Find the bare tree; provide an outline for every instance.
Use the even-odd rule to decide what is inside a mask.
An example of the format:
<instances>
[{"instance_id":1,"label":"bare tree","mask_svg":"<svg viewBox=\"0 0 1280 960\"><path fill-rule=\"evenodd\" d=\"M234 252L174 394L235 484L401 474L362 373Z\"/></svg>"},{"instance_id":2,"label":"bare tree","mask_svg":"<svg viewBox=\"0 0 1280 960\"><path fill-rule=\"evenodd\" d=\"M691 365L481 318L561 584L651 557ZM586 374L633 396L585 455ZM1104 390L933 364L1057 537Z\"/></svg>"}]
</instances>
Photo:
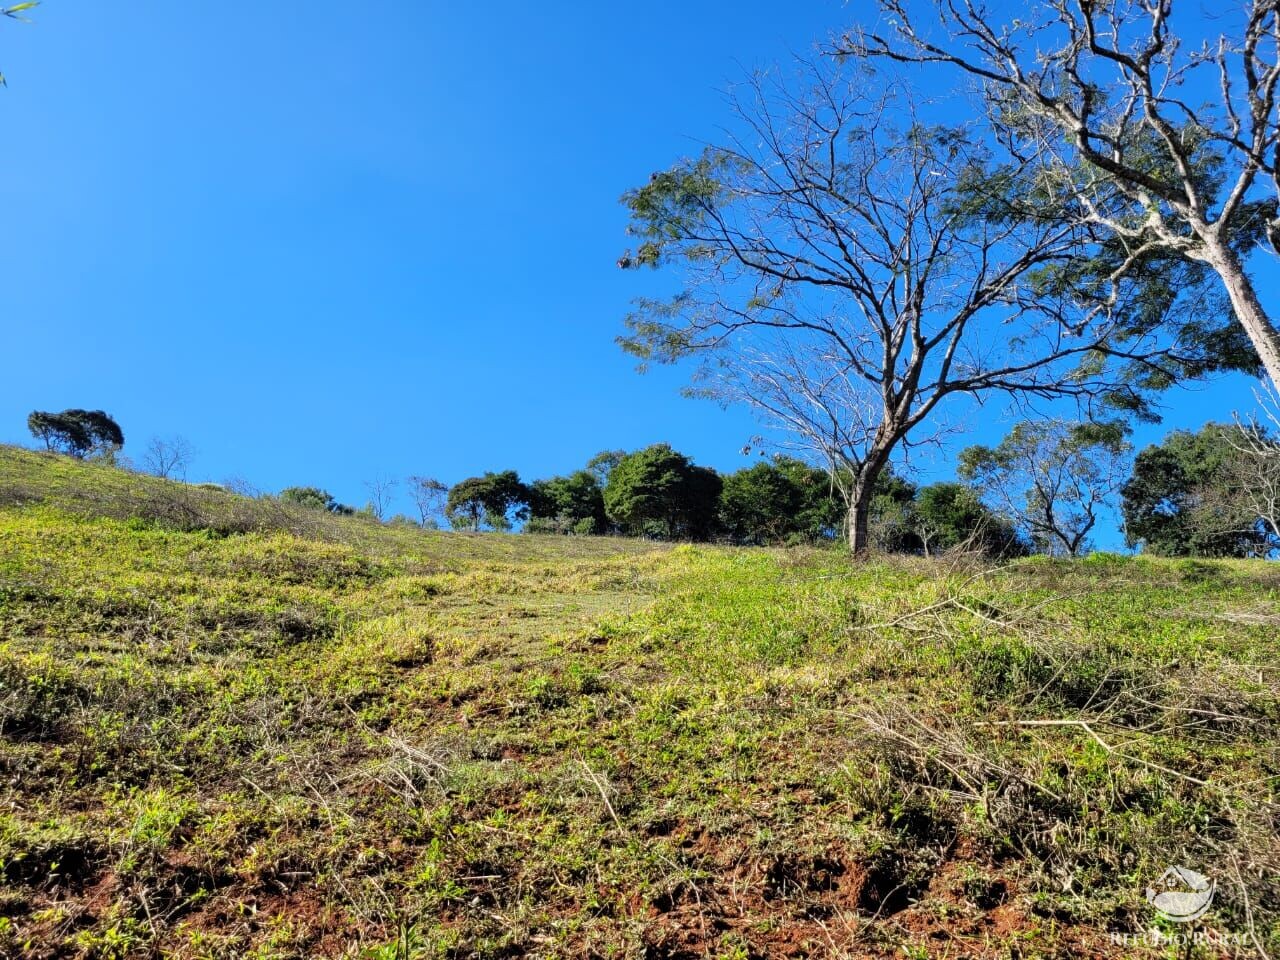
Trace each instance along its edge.
<instances>
[{"instance_id":1,"label":"bare tree","mask_svg":"<svg viewBox=\"0 0 1280 960\"><path fill-rule=\"evenodd\" d=\"M425 527L438 522L436 518L442 516L449 489L448 485L434 478L416 475L408 477L409 492L420 515L420 524Z\"/></svg>"},{"instance_id":2,"label":"bare tree","mask_svg":"<svg viewBox=\"0 0 1280 960\"><path fill-rule=\"evenodd\" d=\"M222 485L226 490L239 496L254 499L260 499L267 495L261 488L242 475L233 475L223 478Z\"/></svg>"},{"instance_id":3,"label":"bare tree","mask_svg":"<svg viewBox=\"0 0 1280 960\"><path fill-rule=\"evenodd\" d=\"M366 508L371 515L381 522L386 518L397 483L396 481L379 476L365 483L365 487L370 497Z\"/></svg>"},{"instance_id":4,"label":"bare tree","mask_svg":"<svg viewBox=\"0 0 1280 960\"><path fill-rule=\"evenodd\" d=\"M1206 266L1219 277L1237 318L1273 383L1280 383L1280 334L1243 262L1256 242L1268 238L1274 252L1280 253L1280 5L1274 0L1251 0L1221 10L1212 22L1221 33L1206 33L1191 20L1201 8L1185 0L1177 6L1188 15L1174 28L1174 0L1055 0L1012 8L1003 16L977 0L944 0L919 7L934 14L917 15L910 0L880 0L882 27L846 36L843 51L912 62L949 64L978 80L996 133L1039 185L1060 202L1060 210L1103 227L1122 251L1115 260L1113 278L1153 255L1180 257Z\"/></svg>"},{"instance_id":5,"label":"bare tree","mask_svg":"<svg viewBox=\"0 0 1280 960\"><path fill-rule=\"evenodd\" d=\"M176 435L168 438L154 437L150 440L142 460L144 469L149 473L162 478L185 480L187 471L194 457L194 448L185 438Z\"/></svg>"},{"instance_id":6,"label":"bare tree","mask_svg":"<svg viewBox=\"0 0 1280 960\"><path fill-rule=\"evenodd\" d=\"M1274 543L1280 543L1280 444L1275 437L1280 434L1280 397L1274 387L1266 385L1258 397L1261 413L1245 418L1236 417L1237 434L1228 437L1228 442L1237 455L1227 467L1231 479L1229 487L1247 509L1249 515L1256 516Z\"/></svg>"},{"instance_id":7,"label":"bare tree","mask_svg":"<svg viewBox=\"0 0 1280 960\"><path fill-rule=\"evenodd\" d=\"M1125 440L1125 430L1118 424L1073 423L1052 419L1020 423L995 447L973 446L960 453L958 476L975 484L1003 515L1025 531L1039 550L1054 556L1077 556L1086 550L1089 536L1103 511L1129 476L1132 446Z\"/></svg>"},{"instance_id":8,"label":"bare tree","mask_svg":"<svg viewBox=\"0 0 1280 960\"><path fill-rule=\"evenodd\" d=\"M671 301L640 301L622 345L646 361L670 362L707 352L700 389L715 396L750 403L824 457L847 497L849 542L855 554L867 550L869 510L875 480L896 451L931 438L939 404L952 397L1091 398L1128 387L1105 377L1110 356L1141 351L1145 363L1159 364L1163 348L1149 341L1122 346L1118 328L1103 316L1082 313L1068 295L1039 287L1035 273L1071 255L1080 226L982 214L969 184L982 183L987 154L961 130L921 125L902 90L872 94L866 74L847 75L830 61L806 66L809 86L800 95L758 78L732 99L743 133L661 174L625 197L641 246L621 260L622 267L680 262L687 288Z\"/></svg>"},{"instance_id":9,"label":"bare tree","mask_svg":"<svg viewBox=\"0 0 1280 960\"><path fill-rule=\"evenodd\" d=\"M895 449L880 456L885 408L881 397L852 366L820 338L771 336L722 354L721 361L699 374L709 396L746 405L761 414L764 420L783 429L787 437L774 443L803 457L816 455L828 469L832 489L844 503L851 548L860 553L872 543L870 499L876 476L888 465ZM896 450L939 442L948 428L922 420L916 430L903 436ZM857 540L858 511L866 512L866 540ZM763 446L769 443L762 436L753 441Z\"/></svg>"}]
</instances>

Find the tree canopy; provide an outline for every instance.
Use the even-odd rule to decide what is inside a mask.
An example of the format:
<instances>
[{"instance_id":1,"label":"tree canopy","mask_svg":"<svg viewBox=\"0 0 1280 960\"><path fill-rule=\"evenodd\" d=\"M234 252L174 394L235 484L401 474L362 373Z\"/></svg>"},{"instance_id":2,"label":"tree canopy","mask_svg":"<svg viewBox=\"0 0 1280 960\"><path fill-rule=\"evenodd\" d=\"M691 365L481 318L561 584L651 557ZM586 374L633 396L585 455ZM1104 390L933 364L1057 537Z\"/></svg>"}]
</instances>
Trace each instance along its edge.
<instances>
[{"instance_id":1,"label":"tree canopy","mask_svg":"<svg viewBox=\"0 0 1280 960\"><path fill-rule=\"evenodd\" d=\"M1020 556L1029 552L1029 548L1010 523L994 513L983 504L976 490L964 484L951 482L940 482L924 487L919 491L912 508L915 530L920 539L923 552L927 554L959 547L965 547L1003 558Z\"/></svg>"},{"instance_id":2,"label":"tree canopy","mask_svg":"<svg viewBox=\"0 0 1280 960\"><path fill-rule=\"evenodd\" d=\"M278 496L284 502L341 515L352 515L356 512L354 508L341 503L329 492L320 488L312 486L293 486L281 490Z\"/></svg>"},{"instance_id":3,"label":"tree canopy","mask_svg":"<svg viewBox=\"0 0 1280 960\"><path fill-rule=\"evenodd\" d=\"M1265 556L1280 545L1280 538L1262 519L1255 503L1241 495L1236 467L1241 459L1239 427L1211 422L1196 432L1174 430L1162 443L1146 447L1135 459L1132 475L1121 489L1126 538L1131 545L1139 545L1155 554L1174 556L1234 557Z\"/></svg>"},{"instance_id":4,"label":"tree canopy","mask_svg":"<svg viewBox=\"0 0 1280 960\"><path fill-rule=\"evenodd\" d=\"M1124 481L1128 468L1127 428L1119 423L1075 423L1049 419L1021 422L994 448L980 445L967 448L960 453L958 472L960 478L975 484L997 506L997 510L1023 530L1040 551L1054 555L1076 556L1084 552L1103 509Z\"/></svg>"},{"instance_id":5,"label":"tree canopy","mask_svg":"<svg viewBox=\"0 0 1280 960\"><path fill-rule=\"evenodd\" d=\"M536 481L529 486L529 530L536 532L591 534L604 533L608 525L602 489L595 474L586 469L566 475Z\"/></svg>"},{"instance_id":6,"label":"tree canopy","mask_svg":"<svg viewBox=\"0 0 1280 960\"><path fill-rule=\"evenodd\" d=\"M724 476L720 498L719 517L722 533L734 542L755 545L800 541L813 542L838 534L844 516L828 472L791 457L776 457Z\"/></svg>"},{"instance_id":7,"label":"tree canopy","mask_svg":"<svg viewBox=\"0 0 1280 960\"><path fill-rule=\"evenodd\" d=\"M623 456L612 469L603 494L605 508L609 518L628 534L669 539L708 539L715 528L722 480L714 471L697 465L667 444L660 443Z\"/></svg>"},{"instance_id":8,"label":"tree canopy","mask_svg":"<svg viewBox=\"0 0 1280 960\"><path fill-rule=\"evenodd\" d=\"M28 416L27 424L32 436L44 443L47 450L64 453L82 459L92 454L112 453L124 446L124 435L118 423L102 410L68 409L61 412L33 411Z\"/></svg>"},{"instance_id":9,"label":"tree canopy","mask_svg":"<svg viewBox=\"0 0 1280 960\"><path fill-rule=\"evenodd\" d=\"M513 521L523 520L528 515L529 491L514 470L487 472L481 476L468 478L450 488L445 507L446 515L455 528L478 531L486 527L497 530L511 529Z\"/></svg>"},{"instance_id":10,"label":"tree canopy","mask_svg":"<svg viewBox=\"0 0 1280 960\"><path fill-rule=\"evenodd\" d=\"M1010 157L1009 174L1031 200L1038 217L1097 228L1084 234L1083 260L1104 289L1099 309L1125 308L1115 294L1135 271L1156 270L1148 288L1162 297L1174 289L1159 276L1195 280L1215 275L1252 350L1274 383L1280 383L1280 331L1275 324L1275 304L1265 305L1245 261L1262 240L1280 254L1280 12L1275 0L1249 0L1204 24L1201 8L1187 0L1132 3L1125 0L1061 0L1004 8L969 2L918 5L910 0L880 0L877 23L853 30L839 47L852 56L948 67L978 79L985 103L979 113ZM1241 363L1238 338L1227 338L1225 358ZM1224 338L1226 331L1211 321L1204 336ZM1174 266L1178 259L1196 267L1188 272Z\"/></svg>"}]
</instances>

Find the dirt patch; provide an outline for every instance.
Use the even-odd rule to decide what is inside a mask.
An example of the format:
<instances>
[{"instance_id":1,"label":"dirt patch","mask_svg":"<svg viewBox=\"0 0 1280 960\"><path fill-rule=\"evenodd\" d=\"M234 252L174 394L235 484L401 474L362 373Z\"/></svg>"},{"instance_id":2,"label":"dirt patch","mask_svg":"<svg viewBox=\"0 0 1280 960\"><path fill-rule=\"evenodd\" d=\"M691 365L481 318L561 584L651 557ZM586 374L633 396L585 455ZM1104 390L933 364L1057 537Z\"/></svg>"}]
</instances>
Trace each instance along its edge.
<instances>
[{"instance_id":1,"label":"dirt patch","mask_svg":"<svg viewBox=\"0 0 1280 960\"><path fill-rule=\"evenodd\" d=\"M684 960L733 952L752 958L899 958L909 949L930 957L1021 956L1022 945L1033 942L1042 957L1111 958L1125 955L1095 930L1056 925L1050 935L1016 881L959 843L926 873L906 879L896 866L903 859L857 858L848 848L834 848L820 855L755 857L742 845L695 832L684 849L705 867L706 882L676 884L645 904L632 902L630 911L646 920L645 957ZM664 823L660 827L678 836L679 830Z\"/></svg>"}]
</instances>

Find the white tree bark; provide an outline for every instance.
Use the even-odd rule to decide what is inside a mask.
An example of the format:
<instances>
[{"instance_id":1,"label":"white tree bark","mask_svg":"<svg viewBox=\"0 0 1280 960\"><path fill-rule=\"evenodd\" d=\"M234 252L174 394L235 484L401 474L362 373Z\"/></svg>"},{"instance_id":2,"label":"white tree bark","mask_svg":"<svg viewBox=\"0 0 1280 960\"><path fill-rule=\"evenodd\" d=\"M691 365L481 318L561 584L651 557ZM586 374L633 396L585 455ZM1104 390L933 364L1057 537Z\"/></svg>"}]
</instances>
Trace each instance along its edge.
<instances>
[{"instance_id":1,"label":"white tree bark","mask_svg":"<svg viewBox=\"0 0 1280 960\"><path fill-rule=\"evenodd\" d=\"M1219 240L1206 245L1204 259L1222 280L1235 314L1257 351L1269 379L1273 385L1280 387L1280 334L1262 306L1253 284L1236 255Z\"/></svg>"}]
</instances>

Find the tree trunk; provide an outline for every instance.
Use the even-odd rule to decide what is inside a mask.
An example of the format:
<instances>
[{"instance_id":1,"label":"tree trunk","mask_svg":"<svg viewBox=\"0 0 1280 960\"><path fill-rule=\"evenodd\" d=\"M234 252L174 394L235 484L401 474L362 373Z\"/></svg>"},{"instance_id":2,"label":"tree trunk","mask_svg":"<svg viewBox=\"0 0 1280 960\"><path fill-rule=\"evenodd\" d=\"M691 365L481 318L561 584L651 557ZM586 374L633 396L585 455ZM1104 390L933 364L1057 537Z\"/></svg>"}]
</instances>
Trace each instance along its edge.
<instances>
[{"instance_id":1,"label":"tree trunk","mask_svg":"<svg viewBox=\"0 0 1280 960\"><path fill-rule=\"evenodd\" d=\"M868 491L866 495L860 497L860 491L855 493L854 497L849 507L848 522L848 538L851 551L856 558L864 558L869 554L870 546L869 519L870 498L868 485Z\"/></svg>"},{"instance_id":2,"label":"tree trunk","mask_svg":"<svg viewBox=\"0 0 1280 960\"><path fill-rule=\"evenodd\" d=\"M1280 389L1280 334L1262 306L1252 282L1247 275L1238 257L1224 243L1215 240L1207 244L1206 261L1220 277L1226 289L1236 317L1251 340L1273 385Z\"/></svg>"},{"instance_id":3,"label":"tree trunk","mask_svg":"<svg viewBox=\"0 0 1280 960\"><path fill-rule=\"evenodd\" d=\"M848 506L847 529L849 543L851 551L856 558L864 558L870 553L870 533L869 526L871 502L877 478L883 466L868 464L864 466L852 490Z\"/></svg>"}]
</instances>

